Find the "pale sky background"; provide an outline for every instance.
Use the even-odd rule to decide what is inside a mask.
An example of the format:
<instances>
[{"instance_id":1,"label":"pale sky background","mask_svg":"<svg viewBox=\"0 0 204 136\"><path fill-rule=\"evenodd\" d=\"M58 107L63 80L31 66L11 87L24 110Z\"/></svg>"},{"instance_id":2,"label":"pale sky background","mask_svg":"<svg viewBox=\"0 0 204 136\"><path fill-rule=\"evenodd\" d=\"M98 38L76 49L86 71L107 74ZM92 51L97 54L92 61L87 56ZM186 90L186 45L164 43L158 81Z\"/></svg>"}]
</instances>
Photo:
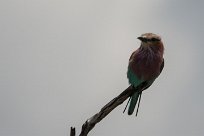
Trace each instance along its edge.
<instances>
[{"instance_id":1,"label":"pale sky background","mask_svg":"<svg viewBox=\"0 0 204 136\"><path fill-rule=\"evenodd\" d=\"M150 88L143 93L138 117L130 116L122 113L125 106L126 102L119 106L104 119L90 132L89 136L181 136L204 136L204 91L203 87L204 79L204 56L203 52L204 26L204 1L182 0L100 0L102 1L92 0L2 0L0 2L0 136L65 136L69 135L71 126L76 126L77 134L81 131L81 126L86 120L97 112L108 102L128 87L128 81L126 77L127 66L129 57L133 51L139 47L140 42L136 38L143 33L152 32L161 35L165 45L165 67L161 75Z\"/></svg>"}]
</instances>

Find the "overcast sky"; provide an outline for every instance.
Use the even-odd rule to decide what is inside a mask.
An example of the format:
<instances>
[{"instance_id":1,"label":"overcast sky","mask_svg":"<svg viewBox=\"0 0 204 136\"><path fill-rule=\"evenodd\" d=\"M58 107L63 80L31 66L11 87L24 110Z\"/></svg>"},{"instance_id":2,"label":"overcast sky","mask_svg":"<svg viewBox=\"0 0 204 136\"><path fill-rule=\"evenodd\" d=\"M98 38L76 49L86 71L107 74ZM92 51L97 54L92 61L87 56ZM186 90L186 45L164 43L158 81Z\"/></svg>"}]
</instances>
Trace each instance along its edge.
<instances>
[{"instance_id":1,"label":"overcast sky","mask_svg":"<svg viewBox=\"0 0 204 136\"><path fill-rule=\"evenodd\" d=\"M148 32L152 32L160 35L164 41L165 47L165 66L163 72L150 88L143 93L138 117L132 116L122 113L125 106L126 102L119 106L104 119L90 132L89 136L123 136L127 135L144 136L204 136L204 91L203 87L204 79L204 56L203 52L204 20L204 1L180 0L105 0L101 1L93 0L2 0L0 3L0 136L65 136L69 135L71 126L75 126L78 134L83 123L90 117L100 110L100 108L128 87L128 81L126 77L127 66L129 57L133 51L139 47L140 43L136 38L142 34Z\"/></svg>"}]
</instances>

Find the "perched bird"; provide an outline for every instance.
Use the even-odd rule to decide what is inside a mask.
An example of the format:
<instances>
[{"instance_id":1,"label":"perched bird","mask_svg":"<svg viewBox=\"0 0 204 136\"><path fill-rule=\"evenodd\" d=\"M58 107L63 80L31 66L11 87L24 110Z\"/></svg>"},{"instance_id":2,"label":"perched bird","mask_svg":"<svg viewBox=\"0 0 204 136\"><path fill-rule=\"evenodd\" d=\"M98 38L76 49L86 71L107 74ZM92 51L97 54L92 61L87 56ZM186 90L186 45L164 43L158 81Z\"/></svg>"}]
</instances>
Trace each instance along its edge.
<instances>
[{"instance_id":1,"label":"perched bird","mask_svg":"<svg viewBox=\"0 0 204 136\"><path fill-rule=\"evenodd\" d=\"M128 115L132 115L133 113L138 100L139 98L138 107L136 113L136 117L137 115L140 101L141 97L142 91L148 88L155 80L160 74L164 66L164 58L163 60L164 47L160 36L157 35L152 33L146 33L137 38L142 42L140 46L137 50L133 52L129 60L128 70L127 73L127 77L129 81L133 88L135 88L144 83L144 87L139 91L133 92L135 93L131 96L130 96L129 100L126 106L126 108L129 102Z\"/></svg>"}]
</instances>

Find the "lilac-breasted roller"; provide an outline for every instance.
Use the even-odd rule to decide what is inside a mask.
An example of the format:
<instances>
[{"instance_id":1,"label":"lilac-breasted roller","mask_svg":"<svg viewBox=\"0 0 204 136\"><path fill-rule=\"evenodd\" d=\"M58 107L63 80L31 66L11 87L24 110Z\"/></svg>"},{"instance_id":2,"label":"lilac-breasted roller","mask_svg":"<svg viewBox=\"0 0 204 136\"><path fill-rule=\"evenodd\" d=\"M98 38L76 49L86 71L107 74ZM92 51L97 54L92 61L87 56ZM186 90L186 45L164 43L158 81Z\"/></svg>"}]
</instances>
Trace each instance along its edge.
<instances>
[{"instance_id":1,"label":"lilac-breasted roller","mask_svg":"<svg viewBox=\"0 0 204 136\"><path fill-rule=\"evenodd\" d=\"M129 81L130 84L135 88L140 85L145 83L145 85L142 89L142 90L134 92L134 93L129 99L130 101L129 106L128 111L128 115L130 115L133 113L138 100L139 98L138 107L139 109L139 107L142 91L146 89L151 86L151 85L159 75L161 72L164 66L164 58L163 60L164 47L162 42L160 36L157 35L152 33L146 33L137 38L142 42L140 46L137 50L133 52L129 60L128 70L127 73L127 77ZM137 116L138 108L137 110L136 114Z\"/></svg>"}]
</instances>

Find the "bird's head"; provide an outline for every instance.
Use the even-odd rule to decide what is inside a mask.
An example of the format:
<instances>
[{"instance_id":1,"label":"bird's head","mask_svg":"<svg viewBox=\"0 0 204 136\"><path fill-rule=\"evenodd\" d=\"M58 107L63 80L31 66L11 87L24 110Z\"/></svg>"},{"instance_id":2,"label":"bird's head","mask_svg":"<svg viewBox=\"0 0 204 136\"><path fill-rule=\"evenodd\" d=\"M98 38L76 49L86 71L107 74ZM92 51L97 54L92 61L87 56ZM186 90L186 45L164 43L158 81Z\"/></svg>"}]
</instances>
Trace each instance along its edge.
<instances>
[{"instance_id":1,"label":"bird's head","mask_svg":"<svg viewBox=\"0 0 204 136\"><path fill-rule=\"evenodd\" d=\"M143 47L147 47L151 46L158 45L162 44L161 37L155 34L151 33L147 33L143 34L139 37L138 38L141 42L141 46Z\"/></svg>"}]
</instances>

